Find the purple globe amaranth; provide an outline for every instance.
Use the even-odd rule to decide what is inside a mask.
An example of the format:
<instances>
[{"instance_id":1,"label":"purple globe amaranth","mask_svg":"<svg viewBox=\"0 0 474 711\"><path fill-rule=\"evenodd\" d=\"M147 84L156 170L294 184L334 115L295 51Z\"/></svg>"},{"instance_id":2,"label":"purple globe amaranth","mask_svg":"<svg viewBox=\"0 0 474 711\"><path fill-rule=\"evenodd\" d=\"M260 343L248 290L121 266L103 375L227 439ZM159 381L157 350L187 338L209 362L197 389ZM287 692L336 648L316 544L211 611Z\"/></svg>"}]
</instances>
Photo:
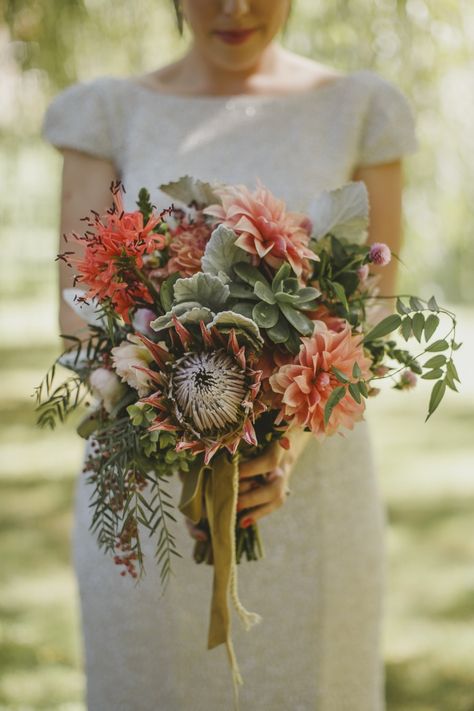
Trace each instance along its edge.
<instances>
[{"instance_id":1,"label":"purple globe amaranth","mask_svg":"<svg viewBox=\"0 0 474 711\"><path fill-rule=\"evenodd\" d=\"M379 266L386 266L390 262L391 258L391 251L387 244L378 242L371 244L369 254L369 258L371 262Z\"/></svg>"}]
</instances>

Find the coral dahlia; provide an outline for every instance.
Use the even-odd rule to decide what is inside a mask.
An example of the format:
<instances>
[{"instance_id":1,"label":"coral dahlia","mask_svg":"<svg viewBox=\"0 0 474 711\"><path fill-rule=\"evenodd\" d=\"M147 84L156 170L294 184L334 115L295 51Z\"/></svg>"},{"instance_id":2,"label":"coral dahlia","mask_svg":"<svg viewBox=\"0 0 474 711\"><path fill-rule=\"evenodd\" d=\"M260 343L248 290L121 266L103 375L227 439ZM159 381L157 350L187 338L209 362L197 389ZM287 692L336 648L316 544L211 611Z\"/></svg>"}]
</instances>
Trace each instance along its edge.
<instances>
[{"instance_id":1,"label":"coral dahlia","mask_svg":"<svg viewBox=\"0 0 474 711\"><path fill-rule=\"evenodd\" d=\"M360 342L362 335L352 335L349 322L340 332L331 331L323 321L316 321L314 334L308 338L303 337L299 353L292 364L283 365L277 372L270 377L270 384L273 390L281 395L281 409L279 415L279 420L293 421L300 426L310 429L319 439L336 432L342 426L352 430L355 422L362 420L365 404L363 399L358 404L347 391L344 396L334 408L325 428L324 421L324 412L325 406L333 390L341 384L330 370L334 365L351 381L355 381L352 375L353 364L357 362L361 370L363 380L372 376L369 369L371 361L364 353Z\"/></svg>"}]
</instances>

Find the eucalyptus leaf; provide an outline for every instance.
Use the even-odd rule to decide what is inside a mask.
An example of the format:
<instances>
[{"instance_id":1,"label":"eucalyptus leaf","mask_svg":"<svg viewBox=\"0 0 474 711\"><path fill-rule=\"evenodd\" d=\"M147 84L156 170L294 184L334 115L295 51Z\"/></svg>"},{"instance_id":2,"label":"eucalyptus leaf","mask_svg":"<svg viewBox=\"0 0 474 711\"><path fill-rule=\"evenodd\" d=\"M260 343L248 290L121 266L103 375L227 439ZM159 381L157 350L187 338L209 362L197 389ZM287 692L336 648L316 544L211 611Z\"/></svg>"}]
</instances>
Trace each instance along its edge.
<instances>
[{"instance_id":1,"label":"eucalyptus leaf","mask_svg":"<svg viewBox=\"0 0 474 711\"><path fill-rule=\"evenodd\" d=\"M355 361L353 365L352 372L353 377L358 378L360 378L362 374L360 367L357 361Z\"/></svg>"},{"instance_id":2,"label":"eucalyptus leaf","mask_svg":"<svg viewBox=\"0 0 474 711\"><path fill-rule=\"evenodd\" d=\"M334 290L338 299L340 300L346 311L349 311L349 306L344 288L342 285L337 282L329 282L331 286Z\"/></svg>"},{"instance_id":3,"label":"eucalyptus leaf","mask_svg":"<svg viewBox=\"0 0 474 711\"><path fill-rule=\"evenodd\" d=\"M178 279L174 285L174 295L176 303L195 301L215 312L221 310L228 298L230 293L229 287L221 281L220 277L201 272L199 272L190 277Z\"/></svg>"},{"instance_id":4,"label":"eucalyptus leaf","mask_svg":"<svg viewBox=\"0 0 474 711\"><path fill-rule=\"evenodd\" d=\"M351 181L334 190L322 192L313 199L308 208L308 215L312 223L312 238L319 239L330 233L337 238L344 238L354 243L362 244L366 241L369 215L369 206L367 189L363 181Z\"/></svg>"},{"instance_id":5,"label":"eucalyptus leaf","mask_svg":"<svg viewBox=\"0 0 474 711\"><path fill-rule=\"evenodd\" d=\"M337 379L338 380L343 383L347 383L349 382L349 378L339 369L333 365L331 368L331 370L335 375Z\"/></svg>"}]
</instances>

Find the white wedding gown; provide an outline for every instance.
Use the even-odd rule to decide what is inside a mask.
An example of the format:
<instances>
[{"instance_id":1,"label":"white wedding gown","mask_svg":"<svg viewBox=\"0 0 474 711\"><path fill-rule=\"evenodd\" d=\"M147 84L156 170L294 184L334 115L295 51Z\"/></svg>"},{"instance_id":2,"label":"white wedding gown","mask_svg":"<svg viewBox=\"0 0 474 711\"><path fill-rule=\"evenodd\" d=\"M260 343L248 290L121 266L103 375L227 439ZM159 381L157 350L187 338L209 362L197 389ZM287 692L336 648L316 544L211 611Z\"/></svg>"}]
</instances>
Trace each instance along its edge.
<instances>
[{"instance_id":1,"label":"white wedding gown","mask_svg":"<svg viewBox=\"0 0 474 711\"><path fill-rule=\"evenodd\" d=\"M233 617L233 639L244 682L241 692L241 711L381 711L385 708L381 632L384 579L384 511L377 487L368 425L364 420L344 436L336 435L321 444L312 439L300 457L292 474L292 495L284 506L259 522L267 557L257 563L242 562L238 569L240 598L247 609L261 613L263 622L246 633ZM350 179L355 166L389 162L417 149L414 115L409 101L394 84L365 68L307 92L284 96L180 96L158 93L132 79L106 76L73 85L54 97L44 118L43 137L57 147L70 147L113 160L126 188L125 207L133 210L139 188L146 185L159 209L172 202L156 186L188 174L204 179L255 186L256 176L277 196L285 199L289 209L304 211L317 191L335 188ZM192 544L180 512L175 532L182 559L174 558L174 575L163 598L151 540L143 540L148 574L138 583L122 576L110 557L100 551L90 530L89 489L82 474L77 477L72 556L79 585L89 711L226 711L232 709L232 686L225 646L206 650L213 567L193 563ZM168 489L179 499L179 484L175 478Z\"/></svg>"}]
</instances>

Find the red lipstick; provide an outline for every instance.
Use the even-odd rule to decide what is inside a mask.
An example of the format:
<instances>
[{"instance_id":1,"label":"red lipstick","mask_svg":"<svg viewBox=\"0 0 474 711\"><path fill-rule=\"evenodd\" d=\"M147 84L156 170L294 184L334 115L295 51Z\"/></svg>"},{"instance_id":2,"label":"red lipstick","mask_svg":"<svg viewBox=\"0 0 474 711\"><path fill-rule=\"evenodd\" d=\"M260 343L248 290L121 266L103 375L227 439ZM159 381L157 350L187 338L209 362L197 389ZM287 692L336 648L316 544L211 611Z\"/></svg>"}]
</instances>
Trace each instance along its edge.
<instances>
[{"instance_id":1,"label":"red lipstick","mask_svg":"<svg viewBox=\"0 0 474 711\"><path fill-rule=\"evenodd\" d=\"M220 31L216 31L213 33L223 41L230 44L239 44L244 42L257 30L253 29L247 30Z\"/></svg>"}]
</instances>

